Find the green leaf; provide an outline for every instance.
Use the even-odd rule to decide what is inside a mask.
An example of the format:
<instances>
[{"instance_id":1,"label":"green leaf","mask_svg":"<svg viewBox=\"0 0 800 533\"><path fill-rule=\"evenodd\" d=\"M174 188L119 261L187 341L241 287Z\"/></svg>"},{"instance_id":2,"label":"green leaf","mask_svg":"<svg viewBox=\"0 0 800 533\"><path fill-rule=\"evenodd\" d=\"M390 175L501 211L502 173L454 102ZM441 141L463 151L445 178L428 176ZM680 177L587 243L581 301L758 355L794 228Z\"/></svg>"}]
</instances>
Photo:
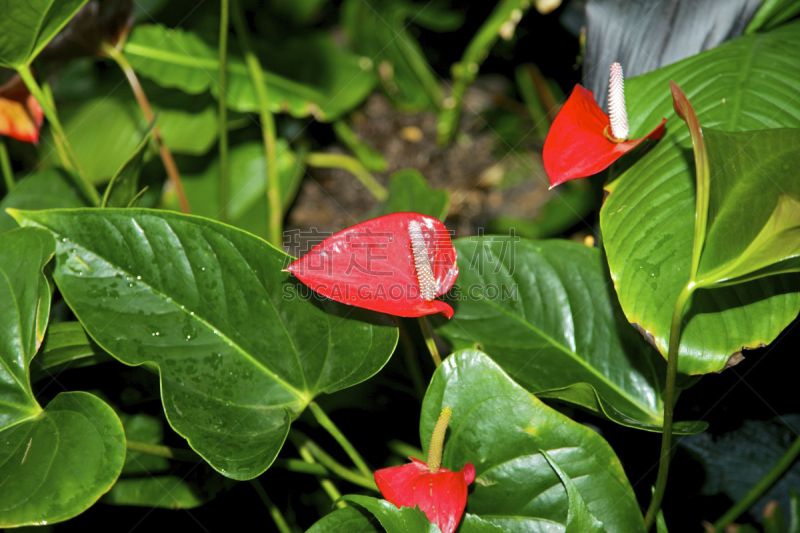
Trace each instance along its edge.
<instances>
[{"instance_id":1,"label":"green leaf","mask_svg":"<svg viewBox=\"0 0 800 533\"><path fill-rule=\"evenodd\" d=\"M269 45L262 43L256 46L269 90L270 108L274 113L287 112L296 117L313 116L319 120L333 120L355 107L371 92L376 80L371 68L362 68L360 59L340 49L327 34L315 33ZM124 48L125 54L139 75L149 78L164 87L178 88L190 94L198 94L209 90L219 99L217 78L219 69L217 46L208 44L196 34L179 28L171 29L158 25L139 25L134 28ZM230 108L239 111L255 112L259 110L256 94L242 57L229 52L227 60L228 70L226 102Z\"/></svg>"},{"instance_id":2,"label":"green leaf","mask_svg":"<svg viewBox=\"0 0 800 533\"><path fill-rule=\"evenodd\" d=\"M783 510L777 502L773 501L768 504L764 510L764 518L763 523L764 529L764 533L786 533L785 520Z\"/></svg>"},{"instance_id":3,"label":"green leaf","mask_svg":"<svg viewBox=\"0 0 800 533\"><path fill-rule=\"evenodd\" d=\"M74 369L109 361L113 359L91 342L79 322L63 322L50 324L45 335L42 349L30 366L31 382L36 382L42 379L56 375L66 368Z\"/></svg>"},{"instance_id":4,"label":"green leaf","mask_svg":"<svg viewBox=\"0 0 800 533\"><path fill-rule=\"evenodd\" d=\"M389 184L389 197L376 211L370 214L369 219L388 214L402 212L414 212L423 214L443 220L446 216L449 206L449 193L444 189L432 189L424 178L417 170L407 169L396 172L391 176Z\"/></svg>"},{"instance_id":5,"label":"green leaf","mask_svg":"<svg viewBox=\"0 0 800 533\"><path fill-rule=\"evenodd\" d=\"M145 152L150 140L157 118L152 122L143 135L139 145L135 148L133 152L112 177L107 186L101 207L127 207L139 192L138 186L140 173L142 168Z\"/></svg>"},{"instance_id":6,"label":"green leaf","mask_svg":"<svg viewBox=\"0 0 800 533\"><path fill-rule=\"evenodd\" d=\"M462 239L455 241L460 275L452 292L456 312L453 320L437 322L437 331L454 349L479 347L526 389L540 396L570 402L623 425L658 432L663 424L662 388L666 365L625 320L612 289L600 250L568 241L530 241L512 237L490 237ZM674 431L690 433L702 430L706 426L683 422L676 424Z\"/></svg>"},{"instance_id":7,"label":"green leaf","mask_svg":"<svg viewBox=\"0 0 800 533\"><path fill-rule=\"evenodd\" d=\"M373 521L365 512L353 507L344 507L329 514L316 522L306 533L351 533L355 531L362 533L378 533L378 529L373 525Z\"/></svg>"},{"instance_id":8,"label":"green leaf","mask_svg":"<svg viewBox=\"0 0 800 533\"><path fill-rule=\"evenodd\" d=\"M387 533L440 533L439 527L428 520L425 514L417 507L397 507L388 501L360 495L345 495L341 499L355 503L365 508L376 517Z\"/></svg>"},{"instance_id":9,"label":"green leaf","mask_svg":"<svg viewBox=\"0 0 800 533\"><path fill-rule=\"evenodd\" d=\"M57 248L54 278L64 298L94 340L117 359L132 366L152 361L160 371L162 399L169 424L220 473L235 479L253 479L268 468L282 446L291 423L318 393L330 393L357 384L375 374L389 359L397 340L397 330L391 317L331 302L304 298L299 284L282 271L291 258L250 234L204 218L146 209L88 209L13 213L19 222L48 229L56 236Z\"/></svg>"},{"instance_id":10,"label":"green leaf","mask_svg":"<svg viewBox=\"0 0 800 533\"><path fill-rule=\"evenodd\" d=\"M794 17L800 14L800 1L796 0L764 0L747 27L744 33L750 33L769 30Z\"/></svg>"},{"instance_id":11,"label":"green leaf","mask_svg":"<svg viewBox=\"0 0 800 533\"><path fill-rule=\"evenodd\" d=\"M769 274L800 271L800 182L797 178L797 170L800 166L800 153L796 150L800 142L800 129L780 129L730 133L708 129L704 129L712 174L708 218L709 223L697 277L698 286L711 286L716 283L735 283Z\"/></svg>"},{"instance_id":12,"label":"green leaf","mask_svg":"<svg viewBox=\"0 0 800 533\"><path fill-rule=\"evenodd\" d=\"M484 353L473 350L462 350L448 357L436 371L424 399L420 424L420 442L428 443L436 420L444 406L451 407L450 433L445 442L443 467L458 471L466 463L474 463L477 479L468 499L469 512L510 532L561 531L568 518L569 500L564 485L540 452L544 450L559 464L571 479L591 513L604 524L608 533L641 533L645 531L641 512L620 462L606 441L591 429L575 422L544 404L517 384Z\"/></svg>"},{"instance_id":13,"label":"green leaf","mask_svg":"<svg viewBox=\"0 0 800 533\"><path fill-rule=\"evenodd\" d=\"M230 201L228 205L228 217L231 224L259 236L267 236L268 219L266 193L267 165L263 143L254 141L232 147L229 152ZM220 172L219 159L215 158L202 173L194 175L184 175L182 179L189 202L195 214L213 219L218 217L222 210L219 204L219 180ZM293 153L284 139L278 139L276 145L280 195L284 209L288 208L296 195L303 177L305 167L301 158ZM176 200L168 206L176 212L179 208Z\"/></svg>"},{"instance_id":14,"label":"green leaf","mask_svg":"<svg viewBox=\"0 0 800 533\"><path fill-rule=\"evenodd\" d=\"M108 490L120 473L125 455L124 434L119 420L109 406L94 396L83 392L65 392L60 394L43 410L35 400L28 377L29 366L42 341L47 324L50 305L50 289L42 269L54 254L55 244L51 235L38 229L22 228L0 235L0 321L7 326L0 329L0 440L0 480L0 527L40 524L65 520L83 512Z\"/></svg>"},{"instance_id":15,"label":"green leaf","mask_svg":"<svg viewBox=\"0 0 800 533\"><path fill-rule=\"evenodd\" d=\"M0 201L0 234L20 226L6 212L6 208L12 208L29 210L59 208L88 207L88 203L73 185L74 181L67 175L67 171L60 168L47 168L31 174L17 183L16 187Z\"/></svg>"},{"instance_id":16,"label":"green leaf","mask_svg":"<svg viewBox=\"0 0 800 533\"><path fill-rule=\"evenodd\" d=\"M790 518L789 533L800 533L800 499L795 488L791 486L790 491Z\"/></svg>"},{"instance_id":17,"label":"green leaf","mask_svg":"<svg viewBox=\"0 0 800 533\"><path fill-rule=\"evenodd\" d=\"M47 44L68 22L88 0L28 0L21 2L9 2L4 6L3 15L0 19L0 66L16 69L30 64Z\"/></svg>"},{"instance_id":18,"label":"green leaf","mask_svg":"<svg viewBox=\"0 0 800 533\"><path fill-rule=\"evenodd\" d=\"M573 481L561 468L543 449L541 453L559 477L561 481L566 489L569 501L569 507L565 533L579 533L596 532L600 533L604 532L603 524L598 521L590 512Z\"/></svg>"},{"instance_id":19,"label":"green leaf","mask_svg":"<svg viewBox=\"0 0 800 533\"><path fill-rule=\"evenodd\" d=\"M800 89L800 70L785 67L800 62L800 23L794 22L768 33L750 35L659 70L625 81L631 131L642 131L667 116L668 132L648 153L605 188L610 192L599 216L610 269L624 314L666 356L672 311L680 291L689 281L695 214L695 172L688 130L673 110L668 81L676 81L691 101L704 131L713 128L725 131L759 130L786 127L800 127L800 101L792 96ZM721 289L695 291L684 316L678 371L689 374L701 374L722 370L733 354L770 342L796 317L800 308L800 283L795 275L779 275ZM766 220L774 207L774 203L764 215Z\"/></svg>"},{"instance_id":20,"label":"green leaf","mask_svg":"<svg viewBox=\"0 0 800 533\"><path fill-rule=\"evenodd\" d=\"M485 520L484 520L477 516L466 513L463 518L459 529L458 530L459 533L501 533L505 530Z\"/></svg>"}]
</instances>

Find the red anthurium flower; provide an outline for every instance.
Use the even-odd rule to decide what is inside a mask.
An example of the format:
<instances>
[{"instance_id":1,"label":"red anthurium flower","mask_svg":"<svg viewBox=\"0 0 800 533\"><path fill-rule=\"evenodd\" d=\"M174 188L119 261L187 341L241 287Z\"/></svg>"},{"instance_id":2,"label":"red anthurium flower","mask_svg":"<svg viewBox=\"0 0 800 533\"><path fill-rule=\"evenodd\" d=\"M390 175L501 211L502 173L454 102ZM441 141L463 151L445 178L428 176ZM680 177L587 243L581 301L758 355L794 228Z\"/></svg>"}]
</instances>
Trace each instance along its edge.
<instances>
[{"instance_id":1,"label":"red anthurium flower","mask_svg":"<svg viewBox=\"0 0 800 533\"><path fill-rule=\"evenodd\" d=\"M611 68L609 91L609 116L596 104L593 93L580 85L576 86L554 121L546 138L543 150L544 167L551 181L551 188L566 181L590 176L607 168L620 157L634 148L646 139L659 139L664 135L666 118L646 136L638 139L628 139L628 125L624 97L622 70L618 63L614 63Z\"/></svg>"},{"instance_id":2,"label":"red anthurium flower","mask_svg":"<svg viewBox=\"0 0 800 533\"><path fill-rule=\"evenodd\" d=\"M0 135L5 135L24 142L37 143L39 138L39 133L44 117L43 111L39 104L27 89L19 75L15 75L10 81L0 87Z\"/></svg>"},{"instance_id":3,"label":"red anthurium flower","mask_svg":"<svg viewBox=\"0 0 800 533\"><path fill-rule=\"evenodd\" d=\"M410 507L419 506L430 521L437 524L443 533L453 533L458 525L465 508L467 499L467 487L474 481L476 472L473 464L467 463L460 472L453 472L441 467L442 446L445 432L451 413L450 407L444 407L432 437L427 464L415 458L410 458L412 463L400 466L377 470L374 474L375 481L385 499L399 507Z\"/></svg>"},{"instance_id":4,"label":"red anthurium flower","mask_svg":"<svg viewBox=\"0 0 800 533\"><path fill-rule=\"evenodd\" d=\"M441 313L450 319L454 311L447 303L434 299L450 290L457 277L456 254L447 229L438 219L416 213L395 213L363 222L333 235L315 247L306 255L289 265L287 269L315 292L342 303L403 317L416 317L430 314Z\"/></svg>"}]
</instances>

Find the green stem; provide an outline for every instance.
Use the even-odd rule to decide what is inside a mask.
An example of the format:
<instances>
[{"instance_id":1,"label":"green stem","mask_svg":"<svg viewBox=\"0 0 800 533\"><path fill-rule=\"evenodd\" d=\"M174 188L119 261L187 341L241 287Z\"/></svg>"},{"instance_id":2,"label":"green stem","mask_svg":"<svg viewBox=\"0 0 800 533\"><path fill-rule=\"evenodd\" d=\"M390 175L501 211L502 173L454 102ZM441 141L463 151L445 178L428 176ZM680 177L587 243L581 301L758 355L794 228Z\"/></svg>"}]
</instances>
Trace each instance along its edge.
<instances>
[{"instance_id":1,"label":"green stem","mask_svg":"<svg viewBox=\"0 0 800 533\"><path fill-rule=\"evenodd\" d=\"M16 185L13 174L11 163L5 142L0 138L0 170L2 171L3 177L6 187L6 192L8 193L12 191Z\"/></svg>"},{"instance_id":2,"label":"green stem","mask_svg":"<svg viewBox=\"0 0 800 533\"><path fill-rule=\"evenodd\" d=\"M662 436L661 452L658 473L653 497L645 515L645 527L649 530L655 519L663 498L667 481L672 443L672 430L676 388L675 384L677 372L683 312L688 301L696 286L690 282L680 292L674 307L670 331L664 402L664 422Z\"/></svg>"},{"instance_id":3,"label":"green stem","mask_svg":"<svg viewBox=\"0 0 800 533\"><path fill-rule=\"evenodd\" d=\"M400 340L403 345L403 351L405 363L410 377L413 383L417 397L421 400L425 397L426 387L420 365L416 346L412 341L409 335L406 321L398 320Z\"/></svg>"},{"instance_id":4,"label":"green stem","mask_svg":"<svg viewBox=\"0 0 800 533\"><path fill-rule=\"evenodd\" d=\"M267 202L269 223L268 234L268 241L279 248L282 244L282 233L283 211L282 213L276 142L276 131L274 118L270 109L268 91L260 61L251 48L248 39L248 31L243 11L238 0L233 0L231 9L233 22L246 63L249 75L255 87L259 105L259 110L266 153L267 169ZM225 99L225 95L220 95L221 99Z\"/></svg>"},{"instance_id":5,"label":"green stem","mask_svg":"<svg viewBox=\"0 0 800 533\"><path fill-rule=\"evenodd\" d=\"M151 124L155 117L146 95L133 68L123 54L115 47L104 41L102 45L102 50L113 59L124 73L134 95L146 121ZM170 151L163 142L158 126L153 126L153 136L159 149L161 158L171 184L175 190L181 209L183 213L190 214L191 210L185 192L177 165Z\"/></svg>"},{"instance_id":6,"label":"green stem","mask_svg":"<svg viewBox=\"0 0 800 533\"><path fill-rule=\"evenodd\" d=\"M405 442L397 440L390 440L387 445L391 452L401 457L406 458L412 457L420 459L425 456L422 450Z\"/></svg>"},{"instance_id":7,"label":"green stem","mask_svg":"<svg viewBox=\"0 0 800 533\"><path fill-rule=\"evenodd\" d=\"M339 501L341 494L330 479L320 479L319 482L322 488L335 504L337 508L342 508L346 506L344 502ZM298 445L298 451L303 459L310 464L316 464L316 461L306 445Z\"/></svg>"},{"instance_id":8,"label":"green stem","mask_svg":"<svg viewBox=\"0 0 800 533\"><path fill-rule=\"evenodd\" d=\"M325 477L330 476L330 471L321 464L309 463L299 459L276 459L270 468L281 468L293 472Z\"/></svg>"},{"instance_id":9,"label":"green stem","mask_svg":"<svg viewBox=\"0 0 800 533\"><path fill-rule=\"evenodd\" d=\"M435 343L435 339L434 339L428 323L424 315L418 318L422 332L424 338L429 351L437 368L441 365L442 361Z\"/></svg>"},{"instance_id":10,"label":"green stem","mask_svg":"<svg viewBox=\"0 0 800 533\"><path fill-rule=\"evenodd\" d=\"M304 435L298 434L293 438L308 449L319 463L332 473L347 481L359 486L376 491L378 491L377 486L372 478L366 477L345 467L338 462L326 452L316 443Z\"/></svg>"},{"instance_id":11,"label":"green stem","mask_svg":"<svg viewBox=\"0 0 800 533\"><path fill-rule=\"evenodd\" d=\"M227 92L227 41L229 30L229 9L228 0L221 0L221 5L219 35L219 66L218 81L220 98L218 100L218 128L220 169L219 196L219 219L223 222L228 222L229 180L228 155L227 103L225 96Z\"/></svg>"},{"instance_id":12,"label":"green stem","mask_svg":"<svg viewBox=\"0 0 800 533\"><path fill-rule=\"evenodd\" d=\"M58 152L64 165L76 178L76 185L83 195L95 206L100 205L101 199L96 189L86 178L78 161L68 141L67 137L58 117L54 106L50 106L50 102L37 83L29 67L24 66L19 68L18 72L29 91L39 103L53 130Z\"/></svg>"},{"instance_id":13,"label":"green stem","mask_svg":"<svg viewBox=\"0 0 800 533\"><path fill-rule=\"evenodd\" d=\"M199 462L203 459L197 454L191 450L171 448L167 446L136 441L126 440L126 447L128 451L142 453L188 462Z\"/></svg>"},{"instance_id":14,"label":"green stem","mask_svg":"<svg viewBox=\"0 0 800 533\"><path fill-rule=\"evenodd\" d=\"M291 529L282 514L280 510L272 501L257 478L250 480L251 485L267 508L274 523L280 533L292 533Z\"/></svg>"},{"instance_id":15,"label":"green stem","mask_svg":"<svg viewBox=\"0 0 800 533\"><path fill-rule=\"evenodd\" d=\"M388 197L388 191L379 183L375 179L359 160L347 155L339 154L318 153L314 152L307 155L306 162L308 166L319 168L337 168L345 170L354 175L373 196L378 201L385 201Z\"/></svg>"},{"instance_id":16,"label":"green stem","mask_svg":"<svg viewBox=\"0 0 800 533\"><path fill-rule=\"evenodd\" d=\"M310 410L322 427L328 431L331 435L339 444L360 472L367 478L372 479L373 473L350 442L320 407L314 401L309 404Z\"/></svg>"},{"instance_id":17,"label":"green stem","mask_svg":"<svg viewBox=\"0 0 800 533\"><path fill-rule=\"evenodd\" d=\"M720 518L713 524L713 530L717 532L722 532L731 523L754 504L777 480L793 463L800 453L800 437L797 437L789 448L773 467L749 490L747 494L732 507Z\"/></svg>"}]
</instances>

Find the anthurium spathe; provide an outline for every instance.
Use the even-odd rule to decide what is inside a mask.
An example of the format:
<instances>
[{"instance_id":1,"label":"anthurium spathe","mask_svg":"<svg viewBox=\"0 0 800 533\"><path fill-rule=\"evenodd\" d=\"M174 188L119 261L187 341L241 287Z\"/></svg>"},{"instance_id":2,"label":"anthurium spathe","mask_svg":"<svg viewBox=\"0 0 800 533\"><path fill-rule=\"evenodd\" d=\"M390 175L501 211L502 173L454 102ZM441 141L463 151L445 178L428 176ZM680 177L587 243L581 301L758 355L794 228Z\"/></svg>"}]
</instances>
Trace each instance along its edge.
<instances>
[{"instance_id":1,"label":"anthurium spathe","mask_svg":"<svg viewBox=\"0 0 800 533\"><path fill-rule=\"evenodd\" d=\"M447 303L434 299L450 290L457 277L456 254L447 229L438 219L417 213L395 213L366 221L328 237L304 256L286 268L314 291L338 302L403 317L417 317L430 314L441 313L450 319L454 311Z\"/></svg>"},{"instance_id":2,"label":"anthurium spathe","mask_svg":"<svg viewBox=\"0 0 800 533\"><path fill-rule=\"evenodd\" d=\"M0 87L0 135L5 135L24 142L37 143L39 138L39 132L44 119L44 113L38 102L30 93L19 75L16 75Z\"/></svg>"},{"instance_id":3,"label":"anthurium spathe","mask_svg":"<svg viewBox=\"0 0 800 533\"><path fill-rule=\"evenodd\" d=\"M474 481L476 472L473 464L467 463L460 471L454 472L441 467L444 435L452 412L449 407L444 407L432 435L427 464L415 458L410 458L412 462L404 465L377 470L374 474L375 481L384 498L398 507L419 507L430 521L438 525L442 533L453 533L458 525L465 508L467 499L467 487Z\"/></svg>"},{"instance_id":4,"label":"anthurium spathe","mask_svg":"<svg viewBox=\"0 0 800 533\"><path fill-rule=\"evenodd\" d=\"M611 68L609 91L609 116L598 106L592 92L577 84L551 126L543 148L543 159L545 170L550 178L551 188L566 181L590 176L607 168L623 155L633 149L646 139L657 140L664 135L666 118L644 137L636 139L628 139L628 124L624 96L622 69L617 62Z\"/></svg>"}]
</instances>

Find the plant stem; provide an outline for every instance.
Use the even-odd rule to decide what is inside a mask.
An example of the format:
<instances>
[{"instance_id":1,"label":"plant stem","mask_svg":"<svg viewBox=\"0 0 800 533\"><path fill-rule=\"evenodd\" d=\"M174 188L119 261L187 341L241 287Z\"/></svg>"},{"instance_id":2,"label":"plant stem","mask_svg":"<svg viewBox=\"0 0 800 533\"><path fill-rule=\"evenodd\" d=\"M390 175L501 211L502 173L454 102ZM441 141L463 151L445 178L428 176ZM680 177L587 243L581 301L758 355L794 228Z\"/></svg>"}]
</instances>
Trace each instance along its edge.
<instances>
[{"instance_id":1,"label":"plant stem","mask_svg":"<svg viewBox=\"0 0 800 533\"><path fill-rule=\"evenodd\" d=\"M339 501L341 494L330 479L320 479L319 482L321 486L335 504L337 508L342 508L346 506L344 502ZM298 451L303 459L310 464L316 464L316 461L311 453L308 449L305 444L298 446Z\"/></svg>"},{"instance_id":2,"label":"plant stem","mask_svg":"<svg viewBox=\"0 0 800 533\"><path fill-rule=\"evenodd\" d=\"M250 480L251 485L267 508L274 523L280 533L292 533L291 529L282 514L280 510L271 500L257 478Z\"/></svg>"},{"instance_id":3,"label":"plant stem","mask_svg":"<svg viewBox=\"0 0 800 533\"><path fill-rule=\"evenodd\" d=\"M713 524L714 531L719 532L724 531L725 527L731 523L754 504L777 480L793 463L800 453L800 437L797 437L781 458L777 462L748 492L745 496L741 499Z\"/></svg>"},{"instance_id":4,"label":"plant stem","mask_svg":"<svg viewBox=\"0 0 800 533\"><path fill-rule=\"evenodd\" d=\"M341 432L323 410L314 402L310 402L309 407L312 413L323 428L327 430L331 435L339 444L362 474L369 479L372 479L373 473L346 437Z\"/></svg>"},{"instance_id":5,"label":"plant stem","mask_svg":"<svg viewBox=\"0 0 800 533\"><path fill-rule=\"evenodd\" d=\"M102 50L117 63L124 72L146 121L152 124L154 117L152 109L135 72L123 54L116 48L105 41L102 45ZM153 135L159 148L161 158L170 181L176 192L182 213L190 214L191 210L182 183L179 171L170 151L163 142L158 125L153 127Z\"/></svg>"},{"instance_id":6,"label":"plant stem","mask_svg":"<svg viewBox=\"0 0 800 533\"><path fill-rule=\"evenodd\" d=\"M305 437L303 444L324 467L343 479L359 486L376 491L378 491L377 486L372 478L368 478L347 468L339 463L328 454L315 442Z\"/></svg>"},{"instance_id":7,"label":"plant stem","mask_svg":"<svg viewBox=\"0 0 800 533\"><path fill-rule=\"evenodd\" d=\"M660 460L656 484L652 499L645 516L645 526L648 531L655 519L663 498L666 486L670 461L673 418L675 398L675 384L677 372L683 312L688 301L696 286L690 282L680 292L674 307L670 331L664 401L664 420Z\"/></svg>"},{"instance_id":8,"label":"plant stem","mask_svg":"<svg viewBox=\"0 0 800 533\"><path fill-rule=\"evenodd\" d=\"M405 363L410 377L413 383L417 397L421 400L423 399L426 391L426 387L420 366L416 346L412 341L409 335L407 327L408 322L403 320L398 320L400 339L403 346L403 351Z\"/></svg>"},{"instance_id":9,"label":"plant stem","mask_svg":"<svg viewBox=\"0 0 800 533\"><path fill-rule=\"evenodd\" d=\"M6 194L12 191L16 185L13 174L13 171L6 145L4 140L0 139L0 169L2 172L6 188Z\"/></svg>"},{"instance_id":10,"label":"plant stem","mask_svg":"<svg viewBox=\"0 0 800 533\"><path fill-rule=\"evenodd\" d=\"M388 197L388 191L379 183L375 179L362 163L357 159L347 155L312 152L306 156L306 162L308 166L320 168L337 168L345 170L353 174L372 195L378 201L385 201Z\"/></svg>"},{"instance_id":11,"label":"plant stem","mask_svg":"<svg viewBox=\"0 0 800 533\"><path fill-rule=\"evenodd\" d=\"M37 83L29 67L25 66L19 68L18 72L29 91L39 103L53 130L58 152L63 164L76 179L76 185L81 192L92 205L96 206L100 204L101 199L96 189L84 176L81 166L70 145L56 112L55 107L50 105L50 99L46 96Z\"/></svg>"},{"instance_id":12,"label":"plant stem","mask_svg":"<svg viewBox=\"0 0 800 533\"><path fill-rule=\"evenodd\" d=\"M232 7L233 22L246 63L250 78L255 88L259 105L259 110L266 153L267 169L267 201L269 225L268 230L268 242L279 248L282 244L282 231L283 213L281 205L281 200L276 143L276 131L274 118L270 109L268 91L260 62L249 44L247 26L241 6L238 0L232 0ZM221 94L220 98L224 100L227 95Z\"/></svg>"},{"instance_id":13,"label":"plant stem","mask_svg":"<svg viewBox=\"0 0 800 533\"><path fill-rule=\"evenodd\" d=\"M142 453L188 462L199 462L203 459L192 450L180 449L172 448L167 446L136 441L126 440L126 447L128 451Z\"/></svg>"},{"instance_id":14,"label":"plant stem","mask_svg":"<svg viewBox=\"0 0 800 533\"><path fill-rule=\"evenodd\" d=\"M272 468L281 468L293 472L326 477L330 475L330 471L323 465L314 463L309 463L299 459L276 459L271 467Z\"/></svg>"},{"instance_id":15,"label":"plant stem","mask_svg":"<svg viewBox=\"0 0 800 533\"><path fill-rule=\"evenodd\" d=\"M220 98L218 100L218 124L219 130L218 134L220 167L219 198L219 220L227 224L228 218L229 186L228 149L227 108L226 96L227 92L227 41L229 30L229 9L228 0L220 0L219 55L219 66L218 81Z\"/></svg>"},{"instance_id":16,"label":"plant stem","mask_svg":"<svg viewBox=\"0 0 800 533\"><path fill-rule=\"evenodd\" d=\"M434 339L428 323L424 315L418 318L422 332L424 338L429 351L437 368L441 365L442 361L435 343L435 339Z\"/></svg>"},{"instance_id":17,"label":"plant stem","mask_svg":"<svg viewBox=\"0 0 800 533\"><path fill-rule=\"evenodd\" d=\"M399 440L391 440L387 443L387 447L395 454L405 458L414 457L419 459L425 456L421 449Z\"/></svg>"}]
</instances>

